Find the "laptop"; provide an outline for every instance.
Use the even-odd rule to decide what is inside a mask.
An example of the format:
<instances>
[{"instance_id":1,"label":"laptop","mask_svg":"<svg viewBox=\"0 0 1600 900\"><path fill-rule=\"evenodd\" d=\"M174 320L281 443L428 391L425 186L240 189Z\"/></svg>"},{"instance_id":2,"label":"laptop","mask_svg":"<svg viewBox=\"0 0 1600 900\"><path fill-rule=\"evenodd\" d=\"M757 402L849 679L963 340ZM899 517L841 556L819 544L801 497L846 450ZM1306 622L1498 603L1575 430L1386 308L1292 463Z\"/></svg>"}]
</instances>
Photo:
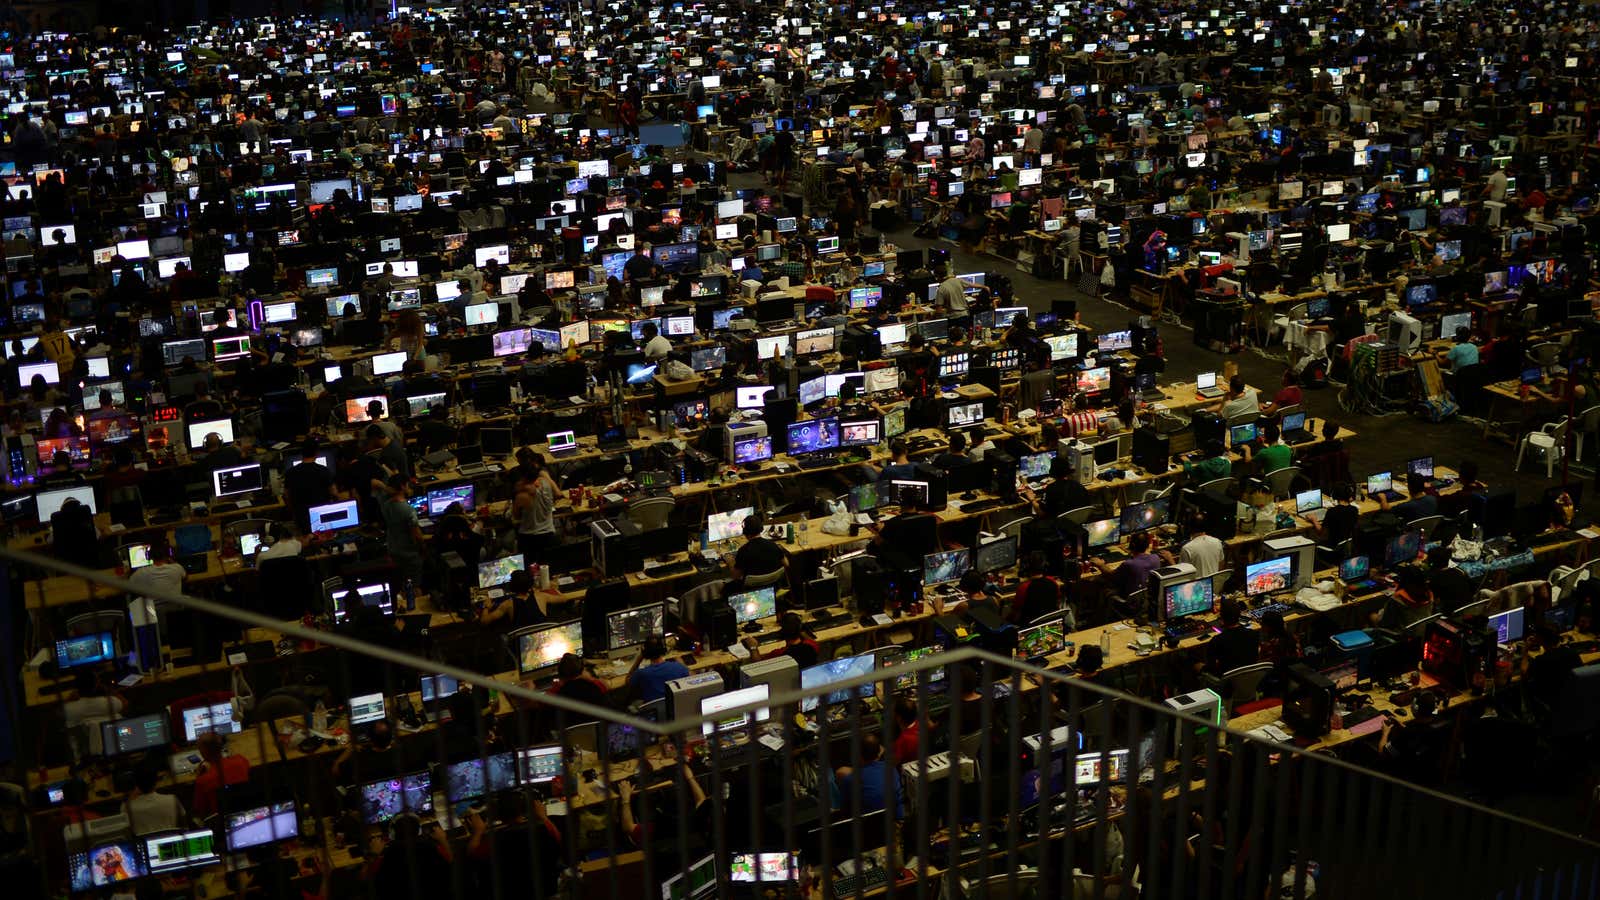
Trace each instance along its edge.
<instances>
[{"instance_id":1,"label":"laptop","mask_svg":"<svg viewBox=\"0 0 1600 900\"><path fill-rule=\"evenodd\" d=\"M206 572L208 568L208 554L212 547L210 527L202 524L187 524L174 529L174 539L175 561L181 565L187 573L197 575Z\"/></svg>"},{"instance_id":2,"label":"laptop","mask_svg":"<svg viewBox=\"0 0 1600 900\"><path fill-rule=\"evenodd\" d=\"M1209 398L1219 398L1223 396L1225 390L1218 385L1218 380L1216 372L1204 372L1198 374L1196 378L1197 388L1197 394L1202 397Z\"/></svg>"},{"instance_id":3,"label":"laptop","mask_svg":"<svg viewBox=\"0 0 1600 900\"><path fill-rule=\"evenodd\" d=\"M625 427L619 426L613 426L604 430L597 438L597 448L604 451L624 449L630 446Z\"/></svg>"},{"instance_id":4,"label":"laptop","mask_svg":"<svg viewBox=\"0 0 1600 900\"><path fill-rule=\"evenodd\" d=\"M575 431L568 430L548 434L548 452L555 457L574 455L578 452Z\"/></svg>"},{"instance_id":5,"label":"laptop","mask_svg":"<svg viewBox=\"0 0 1600 900\"><path fill-rule=\"evenodd\" d=\"M1325 513L1321 489L1312 489L1297 493L1295 497L1296 503L1296 513L1320 524Z\"/></svg>"},{"instance_id":6,"label":"laptop","mask_svg":"<svg viewBox=\"0 0 1600 900\"><path fill-rule=\"evenodd\" d=\"M1403 493L1397 490L1393 482L1391 472L1383 472L1367 476L1367 495L1369 499L1386 498L1392 502L1403 497Z\"/></svg>"},{"instance_id":7,"label":"laptop","mask_svg":"<svg viewBox=\"0 0 1600 900\"><path fill-rule=\"evenodd\" d=\"M1406 461L1406 472L1421 475L1424 479L1434 479L1434 461L1432 456L1425 456Z\"/></svg>"},{"instance_id":8,"label":"laptop","mask_svg":"<svg viewBox=\"0 0 1600 900\"><path fill-rule=\"evenodd\" d=\"M1365 556L1355 556L1341 562L1339 566L1339 577L1348 589L1369 589L1377 586L1376 581L1369 577L1370 567L1370 559Z\"/></svg>"},{"instance_id":9,"label":"laptop","mask_svg":"<svg viewBox=\"0 0 1600 900\"><path fill-rule=\"evenodd\" d=\"M452 449L452 453L456 457L458 474L464 476L470 476L498 470L498 467L492 467L483 462L483 452L481 446L476 444L467 446L459 446Z\"/></svg>"},{"instance_id":10,"label":"laptop","mask_svg":"<svg viewBox=\"0 0 1600 900\"><path fill-rule=\"evenodd\" d=\"M1292 445L1312 442L1316 437L1304 427L1308 416L1303 412L1295 412L1283 417L1282 424L1282 437L1285 442Z\"/></svg>"}]
</instances>

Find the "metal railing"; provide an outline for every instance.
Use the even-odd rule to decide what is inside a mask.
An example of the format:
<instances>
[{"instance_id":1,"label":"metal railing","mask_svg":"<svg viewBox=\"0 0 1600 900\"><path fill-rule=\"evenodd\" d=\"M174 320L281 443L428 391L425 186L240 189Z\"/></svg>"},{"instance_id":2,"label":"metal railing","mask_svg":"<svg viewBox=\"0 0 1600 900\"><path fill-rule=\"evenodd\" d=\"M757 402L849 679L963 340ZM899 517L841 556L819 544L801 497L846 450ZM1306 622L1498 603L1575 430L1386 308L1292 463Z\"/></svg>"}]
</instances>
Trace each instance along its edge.
<instances>
[{"instance_id":1,"label":"metal railing","mask_svg":"<svg viewBox=\"0 0 1600 900\"><path fill-rule=\"evenodd\" d=\"M494 674L506 666L467 625L458 645L444 637L409 649L270 619L214 601L174 594L154 599L238 628L269 628L296 650L266 662L209 663L151 675L128 689L125 717L158 711L174 699L234 689L236 669L252 680L256 700L228 748L253 763L248 778L203 801L182 761L190 751L165 745L134 756L80 755L56 745L54 719L67 699L19 708L31 797L53 784L64 796L60 804L34 803L30 874L48 894L84 873L85 849L121 841L136 854L154 807L135 799L127 821L74 840L84 807L109 812L137 790L139 769L160 770L158 793L174 793L215 832L219 849L249 830L251 811L291 803L295 835L227 855L228 867L193 868L187 874L288 898L326 878L328 895L438 898L748 896L752 889L784 896L1257 898L1262 897L1588 897L1600 892L1600 844L1335 759L1267 741L1078 679L970 648L918 658L800 690L793 668L766 698L709 715L643 718L609 704L584 702ZM339 706L374 689L391 698L392 740L341 746ZM0 559L123 590L127 582L34 555L0 550ZM418 678L443 674L471 687L427 704L444 722L410 712ZM302 708L316 694L334 711L329 724ZM522 750L558 746L548 757Z\"/></svg>"}]
</instances>

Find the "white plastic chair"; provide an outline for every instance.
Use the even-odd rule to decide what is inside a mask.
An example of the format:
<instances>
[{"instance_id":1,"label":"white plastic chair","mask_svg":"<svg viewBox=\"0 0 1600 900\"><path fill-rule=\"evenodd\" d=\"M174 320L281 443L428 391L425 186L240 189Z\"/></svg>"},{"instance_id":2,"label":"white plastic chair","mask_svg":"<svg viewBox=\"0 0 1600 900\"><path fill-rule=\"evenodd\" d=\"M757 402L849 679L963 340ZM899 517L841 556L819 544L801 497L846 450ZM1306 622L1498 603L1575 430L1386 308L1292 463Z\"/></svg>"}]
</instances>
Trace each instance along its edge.
<instances>
[{"instance_id":1,"label":"white plastic chair","mask_svg":"<svg viewBox=\"0 0 1600 900\"><path fill-rule=\"evenodd\" d=\"M1600 402L1586 408L1579 412L1575 418L1574 425L1575 450L1574 461L1582 461L1585 439L1590 434L1600 430Z\"/></svg>"},{"instance_id":2,"label":"white plastic chair","mask_svg":"<svg viewBox=\"0 0 1600 900\"><path fill-rule=\"evenodd\" d=\"M1564 451L1567 432L1570 426L1570 419L1564 418L1558 422L1548 423L1538 430L1524 434L1519 442L1517 455L1514 471L1520 471L1524 456L1530 447L1544 455L1547 479L1553 477L1554 464L1561 459Z\"/></svg>"}]
</instances>

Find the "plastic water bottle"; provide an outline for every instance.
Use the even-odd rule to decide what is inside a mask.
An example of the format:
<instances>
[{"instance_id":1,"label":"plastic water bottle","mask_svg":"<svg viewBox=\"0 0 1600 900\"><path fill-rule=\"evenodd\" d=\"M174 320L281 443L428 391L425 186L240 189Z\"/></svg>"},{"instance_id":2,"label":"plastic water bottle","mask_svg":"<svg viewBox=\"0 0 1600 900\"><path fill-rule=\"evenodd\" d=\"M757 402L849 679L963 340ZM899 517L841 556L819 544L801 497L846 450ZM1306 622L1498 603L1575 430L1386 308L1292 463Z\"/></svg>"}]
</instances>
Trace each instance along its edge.
<instances>
[{"instance_id":1,"label":"plastic water bottle","mask_svg":"<svg viewBox=\"0 0 1600 900\"><path fill-rule=\"evenodd\" d=\"M798 529L799 533L798 540L799 547L806 547L808 538L808 521L803 518L798 521Z\"/></svg>"},{"instance_id":2,"label":"plastic water bottle","mask_svg":"<svg viewBox=\"0 0 1600 900\"><path fill-rule=\"evenodd\" d=\"M1099 643L1103 660L1109 660L1111 651L1111 634L1109 628L1104 628L1101 632L1099 638Z\"/></svg>"}]
</instances>

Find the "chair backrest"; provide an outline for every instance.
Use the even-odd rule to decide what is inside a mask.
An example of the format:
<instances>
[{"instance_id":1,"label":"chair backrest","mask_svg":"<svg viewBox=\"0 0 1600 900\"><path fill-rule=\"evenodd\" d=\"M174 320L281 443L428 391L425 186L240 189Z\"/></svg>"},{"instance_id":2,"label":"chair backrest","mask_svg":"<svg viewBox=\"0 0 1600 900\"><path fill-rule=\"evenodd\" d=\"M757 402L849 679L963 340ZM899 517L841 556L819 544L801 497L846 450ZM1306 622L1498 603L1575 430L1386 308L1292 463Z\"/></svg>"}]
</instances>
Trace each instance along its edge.
<instances>
[{"instance_id":1,"label":"chair backrest","mask_svg":"<svg viewBox=\"0 0 1600 900\"><path fill-rule=\"evenodd\" d=\"M1254 424L1262 418L1258 410L1257 412L1250 412L1240 413L1230 417L1227 421L1229 427L1248 424Z\"/></svg>"},{"instance_id":2,"label":"chair backrest","mask_svg":"<svg viewBox=\"0 0 1600 900\"><path fill-rule=\"evenodd\" d=\"M648 531L665 527L669 516L675 505L675 500L671 497L651 497L631 502L626 509L626 517L642 530Z\"/></svg>"},{"instance_id":3,"label":"chair backrest","mask_svg":"<svg viewBox=\"0 0 1600 900\"><path fill-rule=\"evenodd\" d=\"M1215 491L1221 493L1228 493L1233 486L1235 481L1232 476L1228 476L1201 483L1195 487L1196 490L1203 491Z\"/></svg>"},{"instance_id":4,"label":"chair backrest","mask_svg":"<svg viewBox=\"0 0 1600 900\"><path fill-rule=\"evenodd\" d=\"M1022 529L1029 523L1033 521L1035 517L1029 516L1025 516L1009 521L1002 525L997 529L997 533L1002 535L1020 539Z\"/></svg>"},{"instance_id":5,"label":"chair backrest","mask_svg":"<svg viewBox=\"0 0 1600 900\"><path fill-rule=\"evenodd\" d=\"M1418 518L1408 523L1406 527L1408 531L1420 531L1426 536L1431 534L1444 520L1443 515L1435 515Z\"/></svg>"},{"instance_id":6,"label":"chair backrest","mask_svg":"<svg viewBox=\"0 0 1600 900\"><path fill-rule=\"evenodd\" d=\"M1212 575L1214 595L1219 597L1223 596L1225 587L1233 574L1233 570L1229 568L1219 570Z\"/></svg>"},{"instance_id":7,"label":"chair backrest","mask_svg":"<svg viewBox=\"0 0 1600 900\"><path fill-rule=\"evenodd\" d=\"M683 593L679 598L680 604L679 617L685 621L696 621L698 612L698 606L707 599L714 600L719 599L723 593L723 589L730 579L718 579L700 584Z\"/></svg>"},{"instance_id":8,"label":"chair backrest","mask_svg":"<svg viewBox=\"0 0 1600 900\"><path fill-rule=\"evenodd\" d=\"M1454 610L1451 617L1457 619L1488 614L1493 601L1492 597L1472 601Z\"/></svg>"},{"instance_id":9,"label":"chair backrest","mask_svg":"<svg viewBox=\"0 0 1600 900\"><path fill-rule=\"evenodd\" d=\"M1088 521L1093 512L1093 506L1085 506L1066 511L1059 516L1057 521L1078 525L1083 525Z\"/></svg>"},{"instance_id":10,"label":"chair backrest","mask_svg":"<svg viewBox=\"0 0 1600 900\"><path fill-rule=\"evenodd\" d=\"M769 573L758 575L747 575L744 580L744 586L746 590L751 590L776 585L786 576L786 570L781 567Z\"/></svg>"},{"instance_id":11,"label":"chair backrest","mask_svg":"<svg viewBox=\"0 0 1600 900\"><path fill-rule=\"evenodd\" d=\"M1146 491L1141 501L1145 503L1155 502L1170 497L1175 490L1176 484L1171 482L1158 489L1151 489Z\"/></svg>"},{"instance_id":12,"label":"chair backrest","mask_svg":"<svg viewBox=\"0 0 1600 900\"><path fill-rule=\"evenodd\" d=\"M1301 404L1290 404L1276 409L1273 414L1280 420L1296 413L1300 412L1302 408Z\"/></svg>"},{"instance_id":13,"label":"chair backrest","mask_svg":"<svg viewBox=\"0 0 1600 900\"><path fill-rule=\"evenodd\" d=\"M1299 467L1290 465L1267 474L1266 479L1276 499L1286 499L1295 480L1301 473Z\"/></svg>"},{"instance_id":14,"label":"chair backrest","mask_svg":"<svg viewBox=\"0 0 1600 900\"><path fill-rule=\"evenodd\" d=\"M1421 636L1425 634L1428 625L1434 621L1442 618L1442 614L1434 613L1415 619L1408 624L1404 626L1403 630L1409 635L1414 636Z\"/></svg>"},{"instance_id":15,"label":"chair backrest","mask_svg":"<svg viewBox=\"0 0 1600 900\"><path fill-rule=\"evenodd\" d=\"M1239 667L1223 673L1222 678L1227 689L1228 701L1232 707L1258 699L1260 686L1263 681L1274 669L1274 664L1270 662L1260 662Z\"/></svg>"}]
</instances>

